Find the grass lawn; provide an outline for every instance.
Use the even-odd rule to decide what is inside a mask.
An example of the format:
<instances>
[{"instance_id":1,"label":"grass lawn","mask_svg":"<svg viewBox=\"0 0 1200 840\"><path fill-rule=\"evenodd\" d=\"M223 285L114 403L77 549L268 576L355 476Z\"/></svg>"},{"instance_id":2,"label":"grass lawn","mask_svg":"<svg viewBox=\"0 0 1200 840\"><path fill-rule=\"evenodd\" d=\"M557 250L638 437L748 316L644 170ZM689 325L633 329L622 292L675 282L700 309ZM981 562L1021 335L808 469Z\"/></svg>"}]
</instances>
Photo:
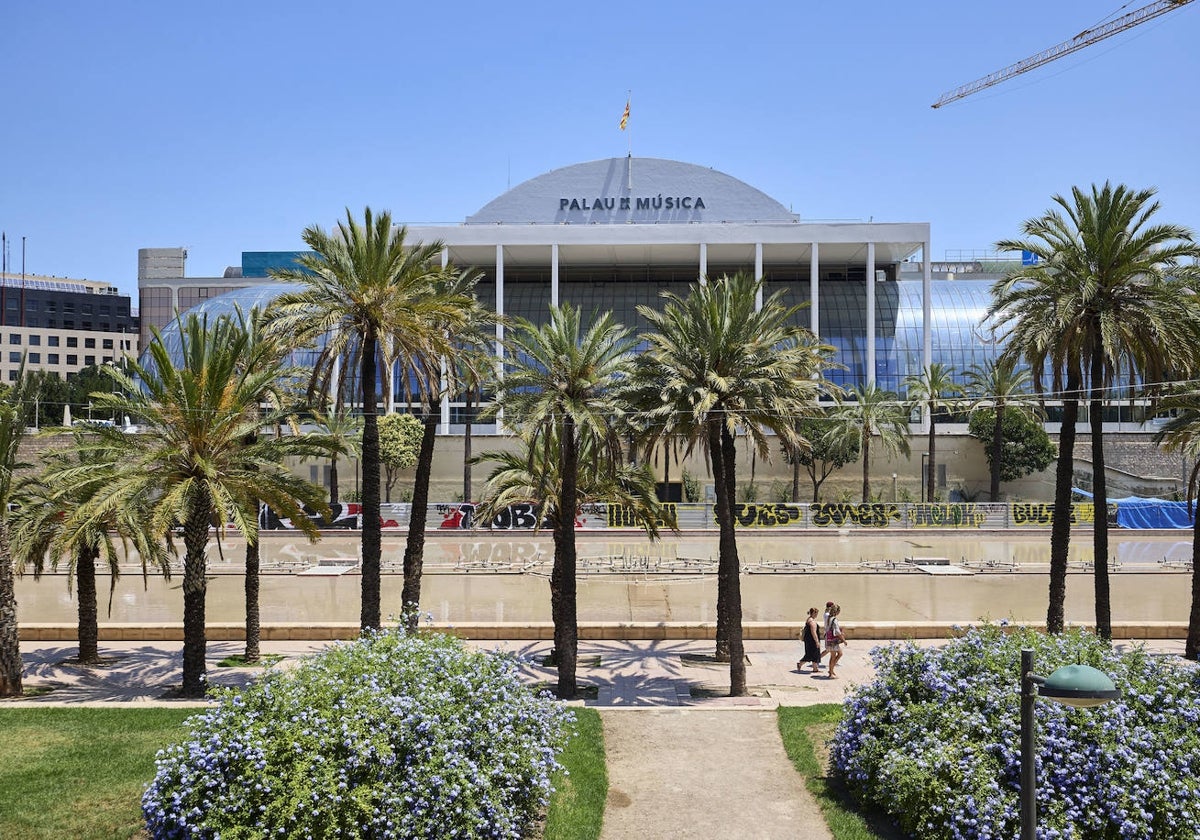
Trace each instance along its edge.
<instances>
[{"instance_id":1,"label":"grass lawn","mask_svg":"<svg viewBox=\"0 0 1200 840\"><path fill-rule=\"evenodd\" d=\"M824 743L831 738L842 715L842 707L838 704L823 704L807 707L779 707L778 712L778 724L786 752L799 773L805 777L807 787L817 800L830 830L835 840L900 840L903 836L882 817L866 813L826 778L826 755Z\"/></svg>"},{"instance_id":2,"label":"grass lawn","mask_svg":"<svg viewBox=\"0 0 1200 840\"><path fill-rule=\"evenodd\" d=\"M181 723L199 710L167 708L129 709L82 708L0 709L0 733L4 733L0 756L0 838L7 840L121 840L142 836L141 793L154 775L154 756L159 749L182 739L187 732ZM577 709L577 735L570 740L562 759L571 774L558 780L547 818L546 840L593 840L598 837L608 785L599 715L592 709Z\"/></svg>"},{"instance_id":3,"label":"grass lawn","mask_svg":"<svg viewBox=\"0 0 1200 840\"><path fill-rule=\"evenodd\" d=\"M592 708L574 708L576 716L575 734L568 743L560 760L568 772L555 778L556 791L552 797L547 816L545 834L546 840L594 840L599 837L608 787L605 752L600 714Z\"/></svg>"},{"instance_id":4,"label":"grass lawn","mask_svg":"<svg viewBox=\"0 0 1200 840\"><path fill-rule=\"evenodd\" d=\"M78 838L85 840L108 840L136 837L142 828L140 800L143 789L154 775L154 757L158 749L185 736L182 721L198 710L167 708L133 709L78 708L0 709L0 731L3 735L3 758L0 762L0 837L10 840Z\"/></svg>"}]
</instances>

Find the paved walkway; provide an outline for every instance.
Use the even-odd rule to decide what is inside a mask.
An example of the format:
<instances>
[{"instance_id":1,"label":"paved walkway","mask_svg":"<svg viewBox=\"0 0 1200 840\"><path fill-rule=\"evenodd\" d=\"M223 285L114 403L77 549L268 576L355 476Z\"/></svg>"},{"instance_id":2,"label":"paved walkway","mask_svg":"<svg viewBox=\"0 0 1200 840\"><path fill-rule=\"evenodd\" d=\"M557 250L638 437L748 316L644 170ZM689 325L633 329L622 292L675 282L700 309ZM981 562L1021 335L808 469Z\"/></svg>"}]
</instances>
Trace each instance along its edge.
<instances>
[{"instance_id":1,"label":"paved walkway","mask_svg":"<svg viewBox=\"0 0 1200 840\"><path fill-rule=\"evenodd\" d=\"M589 641L580 643L579 683L596 688L596 697L583 702L600 710L605 732L610 788L602 840L658 840L662 838L819 838L830 836L816 805L783 752L774 712L776 706L840 702L849 688L874 676L868 654L879 642L851 642L838 669L840 679L795 671L801 645L795 642L747 641L747 683L755 696L740 699L718 696L728 690L728 666L711 662L712 641ZM84 670L65 661L78 651L72 642L22 643L26 686L53 686L51 693L21 701L3 701L0 707L63 705L145 706L152 704L185 705L163 697L180 679L180 642L108 642L100 645L107 667ZM539 663L550 649L550 642L470 642L477 648L506 650L521 655L525 675L531 680L554 681L555 671ZM239 642L209 643L209 682L221 685L244 685L258 670L216 668L216 661L244 650ZM263 642L262 652L285 655L283 667L329 642ZM1149 650L1182 654L1183 640L1147 642Z\"/></svg>"}]
</instances>

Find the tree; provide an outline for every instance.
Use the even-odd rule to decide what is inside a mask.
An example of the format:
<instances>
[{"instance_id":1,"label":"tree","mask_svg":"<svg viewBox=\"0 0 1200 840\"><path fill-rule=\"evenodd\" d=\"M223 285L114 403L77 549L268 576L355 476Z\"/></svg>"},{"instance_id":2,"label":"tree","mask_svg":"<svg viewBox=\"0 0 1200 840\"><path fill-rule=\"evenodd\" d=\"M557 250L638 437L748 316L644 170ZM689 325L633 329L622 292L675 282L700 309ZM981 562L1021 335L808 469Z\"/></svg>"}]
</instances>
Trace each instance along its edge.
<instances>
[{"instance_id":1,"label":"tree","mask_svg":"<svg viewBox=\"0 0 1200 840\"><path fill-rule=\"evenodd\" d=\"M120 572L120 560L134 550L140 558L144 579L152 567L166 577L170 577L169 554L163 540L144 527L150 505L147 497L133 499L131 505L110 509L106 518L69 528L65 525L95 494L104 490L113 477L102 470L92 471L84 482L75 475L68 480L63 474L74 474L79 462L70 452L53 452L45 455L42 471L23 480L16 492L17 506L10 517L12 550L18 573L31 573L37 578L45 571L47 559L55 570L64 562L68 570L68 587L74 580L77 596L78 661L86 666L99 664L96 564L102 558L110 575L109 606ZM76 429L72 432L76 443L89 432ZM114 539L120 542L123 550L119 553Z\"/></svg>"},{"instance_id":2,"label":"tree","mask_svg":"<svg viewBox=\"0 0 1200 840\"><path fill-rule=\"evenodd\" d=\"M23 692L15 591L14 564L9 545L8 528L9 504L12 500L16 472L24 466L19 460L19 448L31 415L27 391L27 379L20 374L14 385L0 392L0 697L21 696Z\"/></svg>"},{"instance_id":3,"label":"tree","mask_svg":"<svg viewBox=\"0 0 1200 840\"><path fill-rule=\"evenodd\" d=\"M1030 391L1031 376L1027 368L1017 369L1017 359L1003 355L982 366L973 366L968 372L968 391L972 396L971 434L984 442L988 452L990 477L989 500L999 502L999 487L1002 479L1001 466L1008 461L1003 457L1006 442L1012 440L1006 427L1010 407L1028 417L1032 417L1036 404ZM986 436L976 433L976 415L979 411L991 409L987 416L992 420L992 431ZM1046 464L1028 470L1005 480L1012 480L1045 468Z\"/></svg>"},{"instance_id":4,"label":"tree","mask_svg":"<svg viewBox=\"0 0 1200 840\"><path fill-rule=\"evenodd\" d=\"M1174 415L1155 435L1155 441L1169 450L1179 451L1192 460L1193 464L1187 487L1187 501L1189 513L1193 520L1191 603L1184 656L1186 660L1194 662L1200 655L1200 512L1196 509L1200 501L1200 395L1181 389L1176 393L1168 396L1159 405L1159 410Z\"/></svg>"},{"instance_id":5,"label":"tree","mask_svg":"<svg viewBox=\"0 0 1200 840\"><path fill-rule=\"evenodd\" d=\"M360 623L364 630L381 626L381 575L380 458L378 428L378 370L400 355L412 362L445 357L454 352L443 327L461 318L460 312L469 302L458 296L439 294L441 242L408 244L406 227L393 227L390 212L375 214L367 207L361 226L348 211L332 235L315 225L304 230L303 239L313 253L297 258L298 270L274 273L277 278L298 282L302 287L277 298L271 308L272 328L291 338L295 346L318 346L310 389L335 398L339 392L336 370L357 371L363 422L362 459L362 600Z\"/></svg>"},{"instance_id":6,"label":"tree","mask_svg":"<svg viewBox=\"0 0 1200 840\"><path fill-rule=\"evenodd\" d=\"M390 503L392 490L401 470L411 468L416 464L424 431L424 423L414 415L406 413L392 413L384 416L378 420L379 432L380 459L384 469L385 501Z\"/></svg>"},{"instance_id":7,"label":"tree","mask_svg":"<svg viewBox=\"0 0 1200 840\"><path fill-rule=\"evenodd\" d=\"M66 532L99 527L117 512L147 498L153 499L145 528L161 538L181 526L184 546L184 632L182 697L204 697L206 559L210 528L231 521L249 541L257 541L259 500L293 521L314 540L316 529L304 512L303 505L328 513L321 489L299 478L282 464L287 456L308 457L326 454L333 442L319 435L258 435L258 430L286 422L288 413L259 403L284 371L278 362L247 366L250 337L237 321L224 316L213 323L192 314L179 323L180 356L174 359L157 331L142 363L130 362L130 374L108 367L120 393L96 393L92 397L107 409L136 418L144 431L133 435L99 425L73 443L78 464L57 473L63 482L96 483L98 490L63 522Z\"/></svg>"},{"instance_id":8,"label":"tree","mask_svg":"<svg viewBox=\"0 0 1200 840\"><path fill-rule=\"evenodd\" d=\"M983 444L990 470L996 481L1014 481L1047 468L1055 459L1057 451L1041 423L1012 405L1004 407L1002 416L995 408L980 409L970 414L969 433Z\"/></svg>"},{"instance_id":9,"label":"tree","mask_svg":"<svg viewBox=\"0 0 1200 840\"><path fill-rule=\"evenodd\" d=\"M858 431L853 425L839 421L831 415L827 417L804 419L798 422L797 433L809 444L787 452L795 467L792 501L799 502L799 468L803 467L808 474L813 488L813 503L819 502L820 487L832 473L857 460L860 454L861 442Z\"/></svg>"},{"instance_id":10,"label":"tree","mask_svg":"<svg viewBox=\"0 0 1200 840\"><path fill-rule=\"evenodd\" d=\"M1191 231L1179 225L1150 223L1159 206L1152 189L1135 190L1106 183L1089 191L1074 187L1070 199L1054 195L1055 208L1023 224L1024 239L998 242L1000 250L1026 250L1037 258L1037 264L1023 267L1004 281L1003 290L1023 282L1053 287L1058 317L1047 327L1059 333L1052 345L1070 353L1071 363L1087 373L1093 475L1096 626L1099 636L1111 639L1107 498L1103 434L1105 398L1122 371L1150 383L1164 382L1174 370L1195 368L1197 305L1190 283L1177 272L1200 255Z\"/></svg>"},{"instance_id":11,"label":"tree","mask_svg":"<svg viewBox=\"0 0 1200 840\"><path fill-rule=\"evenodd\" d=\"M936 362L923 368L919 376L907 376L904 381L910 406L920 408L928 417L929 426L927 447L928 459L925 497L928 502L935 502L936 480L936 426L939 414L945 414L955 410L965 390L954 381L952 367Z\"/></svg>"},{"instance_id":12,"label":"tree","mask_svg":"<svg viewBox=\"0 0 1200 840\"><path fill-rule=\"evenodd\" d=\"M717 657L730 663L731 696L741 696L747 693L742 627L741 572L733 513L736 485L735 435L746 434L760 457L768 458L773 444L765 431L770 430L787 446L799 445L795 421L814 412L823 383L814 377L825 367L828 351L808 330L793 323L798 307L786 307L778 291L756 307L764 282L743 274L695 284L685 298L666 292L662 311L639 305L637 309L653 330L643 335L648 361L638 367L638 375L645 378L644 392L659 388L658 404L647 410L647 436L684 434L688 451L701 444L713 471L719 538Z\"/></svg>"},{"instance_id":13,"label":"tree","mask_svg":"<svg viewBox=\"0 0 1200 840\"><path fill-rule=\"evenodd\" d=\"M456 349L451 357L430 355L414 347L407 354L408 367L416 384L417 397L426 407L422 418L423 428L414 477L413 500L403 562L404 583L402 593L403 614L408 630L415 632L418 620L429 487L432 472L437 423L443 394L455 392L462 381L472 385L483 380L482 366L490 364L476 347L484 342L487 326L496 324L497 316L487 312L479 303L474 293L480 274L474 269L458 271L448 268L435 282L435 294L454 304L444 317L430 326L437 331L443 345L448 343ZM405 392L411 403L412 394Z\"/></svg>"},{"instance_id":14,"label":"tree","mask_svg":"<svg viewBox=\"0 0 1200 840\"><path fill-rule=\"evenodd\" d=\"M835 414L836 418L857 433L863 460L862 499L864 503L870 501L870 457L872 440L877 434L883 450L894 457L900 454L907 456L910 450L908 440L909 427L908 420L909 413L895 392L880 389L874 382L852 388L847 399L840 401Z\"/></svg>"},{"instance_id":15,"label":"tree","mask_svg":"<svg viewBox=\"0 0 1200 840\"><path fill-rule=\"evenodd\" d=\"M338 463L342 454L356 458L361 457L362 425L360 418L351 415L339 401L335 401L329 414L316 413L315 418L317 425L323 433L338 443L338 448L329 453L330 467L328 488L330 505L339 504L339 486Z\"/></svg>"},{"instance_id":16,"label":"tree","mask_svg":"<svg viewBox=\"0 0 1200 840\"><path fill-rule=\"evenodd\" d=\"M542 327L523 319L514 319L514 328L508 339L509 366L498 388L496 408L503 411L505 423L520 430L526 451L526 470L536 478L539 463L544 471L554 462L554 485L543 485L546 503L558 513L553 521L554 559L550 581L559 695L569 699L577 694L576 663L578 646L575 517L580 501L580 466L582 453L589 459L588 469L599 475L616 475L623 458L619 435L610 421L615 411L614 398L618 384L627 374L629 357L633 344L629 332L606 312L585 329L578 309L565 305L550 308L549 319Z\"/></svg>"}]
</instances>

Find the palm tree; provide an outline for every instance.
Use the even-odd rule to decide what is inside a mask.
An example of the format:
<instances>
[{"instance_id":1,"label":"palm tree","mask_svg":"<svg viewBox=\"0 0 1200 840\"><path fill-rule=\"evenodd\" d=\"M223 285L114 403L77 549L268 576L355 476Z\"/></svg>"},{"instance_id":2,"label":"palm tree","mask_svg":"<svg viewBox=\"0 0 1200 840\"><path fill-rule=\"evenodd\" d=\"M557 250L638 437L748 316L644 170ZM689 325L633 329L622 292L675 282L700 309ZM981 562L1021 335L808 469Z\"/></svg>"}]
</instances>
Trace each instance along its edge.
<instances>
[{"instance_id":1,"label":"palm tree","mask_svg":"<svg viewBox=\"0 0 1200 840\"><path fill-rule=\"evenodd\" d=\"M694 285L686 298L666 292L662 311L639 305L638 311L654 331L643 335L649 359L639 370L659 391L658 405L647 410L648 434L670 436L685 432L688 450L702 444L714 476L719 543L717 658L730 662L731 697L746 695L739 560L733 512L736 484L735 434L746 433L759 457L768 458L773 447L765 430L771 430L784 445L797 445L796 420L813 413L824 383L813 377L822 370L829 352L808 330L793 323L797 307L784 306L781 293L773 294L756 309L763 282L743 274Z\"/></svg>"},{"instance_id":2,"label":"palm tree","mask_svg":"<svg viewBox=\"0 0 1200 840\"><path fill-rule=\"evenodd\" d=\"M357 371L363 421L362 460L362 599L360 623L363 630L381 626L381 520L377 374L381 365L389 369L391 360L402 354L413 364L450 355L454 348L445 337L445 325L454 323L465 303L460 297L437 295L437 285L444 272L439 265L442 242L408 244L406 227L393 227L390 212L375 214L367 207L361 226L348 212L332 235L315 225L304 230L303 239L313 253L297 258L298 270L274 273L276 277L301 283L302 288L278 297L271 307L272 328L291 338L297 346L320 345L311 381L312 390L337 397L336 370Z\"/></svg>"},{"instance_id":3,"label":"palm tree","mask_svg":"<svg viewBox=\"0 0 1200 840\"><path fill-rule=\"evenodd\" d=\"M574 514L567 516L559 505L562 494L562 451L559 426L546 429L548 437L536 441L533 428L518 432L516 450L483 452L474 460L495 463L488 477L476 515L478 521L489 521L506 508L515 504L530 504L537 512L537 527L547 523L554 533L556 562L559 555L558 540L566 533L574 537ZM609 444L588 427L576 426L579 441L576 497L577 505L601 502L619 505L640 523L651 539L657 538L660 511L655 492L655 477L648 464L634 465L619 459L612 461L605 452ZM552 596L552 614L555 620L556 636L553 661L558 670L558 694L568 698L576 693L577 631L569 626L564 628L570 643L560 643L557 628L574 620L574 605Z\"/></svg>"},{"instance_id":4,"label":"palm tree","mask_svg":"<svg viewBox=\"0 0 1200 840\"><path fill-rule=\"evenodd\" d=\"M632 343L629 332L606 312L585 329L578 309L565 305L550 308L549 321L543 326L518 318L508 341L510 364L499 386L495 406L504 412L505 423L521 431L525 441L528 471L533 474L538 463L545 465L557 460L556 479L545 500L558 514L554 522L555 553L551 579L552 610L560 697L576 696L577 612L575 517L580 501L580 458L586 452L589 469L600 475L614 475L623 460L619 434L610 421L615 410L614 391L627 372Z\"/></svg>"},{"instance_id":5,"label":"palm tree","mask_svg":"<svg viewBox=\"0 0 1200 840\"><path fill-rule=\"evenodd\" d=\"M1200 512L1196 508L1200 503L1200 397L1193 391L1168 396L1159 404L1159 410L1174 415L1155 435L1155 442L1164 445L1167 449L1177 451L1192 459L1194 463L1189 479L1187 494L1189 513L1193 518L1191 604L1184 658L1194 662L1200 655Z\"/></svg>"},{"instance_id":6,"label":"palm tree","mask_svg":"<svg viewBox=\"0 0 1200 840\"><path fill-rule=\"evenodd\" d=\"M107 518L72 529L65 527L70 518L114 477L101 470L92 471L86 481L62 478L64 473L74 473L79 461L68 452L56 452L45 455L42 471L22 481L17 491L18 505L11 517L11 536L13 556L19 573L32 572L36 579L45 570L46 560L56 569L65 560L69 572L68 585L74 580L77 593L79 663L87 665L99 664L96 562L103 558L111 576L110 600L120 573L119 560L135 550L140 558L143 578L147 576L151 567L166 577L170 577L169 554L163 541L144 527L149 507L147 498L134 499L132 505L109 509ZM86 433L76 429L73 433L77 445ZM120 541L123 551L118 552L114 537Z\"/></svg>"},{"instance_id":7,"label":"palm tree","mask_svg":"<svg viewBox=\"0 0 1200 840\"><path fill-rule=\"evenodd\" d=\"M410 345L406 354L409 370L416 382L417 397L427 405L422 420L424 428L415 471L411 511L403 564L404 579L402 598L404 620L410 632L417 629L423 569L423 555L428 507L428 499L440 405L443 395L456 391L460 380L473 384L481 380L483 367L494 367L494 354L485 356L473 348L487 341L489 327L494 328L498 318L478 302L473 291L481 276L475 268L456 272L450 268L435 281L435 294L448 303L446 316L429 327L439 330L438 348L444 348L448 343L456 348L453 357L427 355L422 347ZM407 392L410 380L405 377L406 397L411 401L413 395ZM398 343L405 340L403 336L396 336Z\"/></svg>"},{"instance_id":8,"label":"palm tree","mask_svg":"<svg viewBox=\"0 0 1200 840\"><path fill-rule=\"evenodd\" d=\"M14 565L8 538L8 512L14 488L15 473L24 466L19 460L19 448L31 415L27 381L23 368L14 385L0 393L0 697L22 696L21 660L17 620L17 603L15 595Z\"/></svg>"},{"instance_id":9,"label":"palm tree","mask_svg":"<svg viewBox=\"0 0 1200 840\"><path fill-rule=\"evenodd\" d=\"M928 463L926 477L926 501L935 502L936 480L936 462L935 437L938 414L951 412L958 404L965 391L954 379L953 368L936 361L923 368L920 374L907 376L904 381L910 406L921 408L928 416L929 423L928 440Z\"/></svg>"},{"instance_id":10,"label":"palm tree","mask_svg":"<svg viewBox=\"0 0 1200 840\"><path fill-rule=\"evenodd\" d=\"M870 457L872 439L877 435L884 451L893 457L909 454L909 412L894 392L881 389L872 381L865 385L857 386L851 390L849 398L840 402L834 417L851 427L857 429L863 461L862 497L864 503L870 501Z\"/></svg>"},{"instance_id":11,"label":"palm tree","mask_svg":"<svg viewBox=\"0 0 1200 840\"><path fill-rule=\"evenodd\" d=\"M1034 414L1037 403L1030 390L1031 377L1028 368L1018 368L1016 359L1010 356L1000 356L983 365L972 366L968 372L968 391L972 396L971 409L992 409L995 413L995 419L990 457L990 484L989 497L992 502L999 502L1000 473L1003 445L1003 424L1006 408L1015 408L1026 414Z\"/></svg>"},{"instance_id":12,"label":"palm tree","mask_svg":"<svg viewBox=\"0 0 1200 840\"><path fill-rule=\"evenodd\" d=\"M58 473L64 482L97 483L97 490L63 524L66 531L100 527L119 509L151 497L150 518L143 524L152 535L163 536L181 525L184 545L184 632L182 697L203 697L205 688L205 554L210 528L231 521L250 542L257 541L259 500L293 521L313 539L318 535L302 506L326 512L322 489L294 475L282 463L287 456L308 457L325 454L334 444L322 435L257 435L259 429L287 421L288 413L272 407L263 408L258 401L285 372L279 363L247 366L250 336L234 319L221 318L212 324L193 314L179 324L180 356L173 357L161 335L155 332L146 361L130 364L130 374L109 368L122 393L92 395L103 407L137 418L144 431L131 436L111 427L99 427L73 444L79 463Z\"/></svg>"},{"instance_id":13,"label":"palm tree","mask_svg":"<svg viewBox=\"0 0 1200 840\"><path fill-rule=\"evenodd\" d=\"M338 449L329 453L330 467L328 489L330 506L339 504L339 485L338 465L341 455L357 458L361 452L362 424L360 418L351 415L342 403L336 401L331 405L329 414L316 413L314 418L321 431L339 443Z\"/></svg>"},{"instance_id":14,"label":"palm tree","mask_svg":"<svg viewBox=\"0 0 1200 840\"><path fill-rule=\"evenodd\" d=\"M1184 262L1200 257L1190 229L1176 225L1150 223L1159 206L1152 189L1135 190L1106 183L1089 191L1074 187L1070 199L1053 196L1057 208L1023 224L1024 239L998 242L1000 250L1025 250L1036 256L1039 264L1020 269L1004 281L1004 289L1021 282L1053 285L1058 316L1051 327L1059 332L1054 346L1070 349L1071 356L1087 374L1093 474L1096 631L1104 639L1112 638L1108 554L1107 491L1103 439L1104 402L1109 388L1123 373L1149 383L1163 382L1174 369L1192 368L1198 352L1194 339L1197 314L1194 295L1187 281L1174 276Z\"/></svg>"}]
</instances>

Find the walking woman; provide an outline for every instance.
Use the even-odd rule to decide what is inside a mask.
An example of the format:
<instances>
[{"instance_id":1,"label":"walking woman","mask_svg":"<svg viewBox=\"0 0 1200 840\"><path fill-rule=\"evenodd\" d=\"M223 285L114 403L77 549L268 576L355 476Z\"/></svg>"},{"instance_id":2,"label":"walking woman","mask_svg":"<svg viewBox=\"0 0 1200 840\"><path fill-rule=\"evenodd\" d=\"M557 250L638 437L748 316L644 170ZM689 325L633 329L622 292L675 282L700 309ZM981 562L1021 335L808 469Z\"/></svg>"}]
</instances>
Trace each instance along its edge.
<instances>
[{"instance_id":1,"label":"walking woman","mask_svg":"<svg viewBox=\"0 0 1200 840\"><path fill-rule=\"evenodd\" d=\"M841 610L840 605L834 604L829 609L829 618L826 629L825 648L830 657L827 675L829 679L839 679L835 672L836 667L842 656L842 650L846 643L845 637L841 627L839 618Z\"/></svg>"},{"instance_id":2,"label":"walking woman","mask_svg":"<svg viewBox=\"0 0 1200 840\"><path fill-rule=\"evenodd\" d=\"M820 662L823 655L820 646L820 633L817 622L818 609L814 607L809 609L802 635L804 647L804 653L802 659L796 663L797 671L803 673L805 663L811 663L812 667L811 672L816 673L820 667Z\"/></svg>"}]
</instances>

